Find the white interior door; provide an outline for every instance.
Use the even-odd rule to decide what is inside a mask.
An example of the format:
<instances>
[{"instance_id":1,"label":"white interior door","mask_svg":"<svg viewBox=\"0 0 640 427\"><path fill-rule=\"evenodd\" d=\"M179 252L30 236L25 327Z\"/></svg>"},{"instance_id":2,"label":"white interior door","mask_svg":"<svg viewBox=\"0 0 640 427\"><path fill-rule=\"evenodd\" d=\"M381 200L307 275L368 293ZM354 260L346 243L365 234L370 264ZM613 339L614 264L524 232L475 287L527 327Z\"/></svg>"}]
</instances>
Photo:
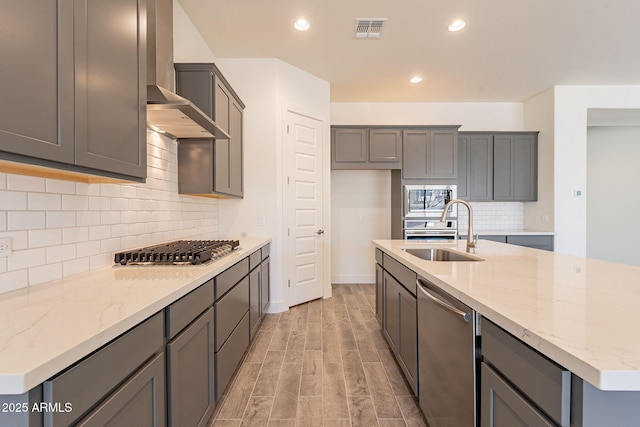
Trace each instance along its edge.
<instances>
[{"instance_id":1,"label":"white interior door","mask_svg":"<svg viewBox=\"0 0 640 427\"><path fill-rule=\"evenodd\" d=\"M288 199L287 232L288 236L286 249L289 295L289 306L300 304L323 296L323 243L324 235L323 224L322 135L322 122L315 119L288 111L287 116L287 195Z\"/></svg>"}]
</instances>

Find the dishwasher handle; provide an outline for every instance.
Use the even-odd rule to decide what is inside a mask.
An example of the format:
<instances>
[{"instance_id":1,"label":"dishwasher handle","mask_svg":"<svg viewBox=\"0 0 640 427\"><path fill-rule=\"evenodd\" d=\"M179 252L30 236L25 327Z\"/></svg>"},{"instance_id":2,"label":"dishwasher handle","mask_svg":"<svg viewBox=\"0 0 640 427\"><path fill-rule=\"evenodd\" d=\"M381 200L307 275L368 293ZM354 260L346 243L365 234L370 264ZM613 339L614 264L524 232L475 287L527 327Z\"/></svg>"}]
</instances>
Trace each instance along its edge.
<instances>
[{"instance_id":1,"label":"dishwasher handle","mask_svg":"<svg viewBox=\"0 0 640 427\"><path fill-rule=\"evenodd\" d=\"M473 316L471 312L468 313L458 309L436 297L423 285L420 279L417 279L416 281L418 289L420 289L425 296L438 304L449 311L458 315L467 323L471 322Z\"/></svg>"}]
</instances>

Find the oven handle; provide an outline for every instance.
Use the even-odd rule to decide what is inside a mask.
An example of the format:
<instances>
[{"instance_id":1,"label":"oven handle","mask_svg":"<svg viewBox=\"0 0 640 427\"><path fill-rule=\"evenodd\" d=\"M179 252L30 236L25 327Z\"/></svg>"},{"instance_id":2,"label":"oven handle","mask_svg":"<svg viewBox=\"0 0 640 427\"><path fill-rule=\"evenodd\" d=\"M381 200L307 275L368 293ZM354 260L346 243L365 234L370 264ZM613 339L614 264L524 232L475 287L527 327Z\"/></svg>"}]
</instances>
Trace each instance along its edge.
<instances>
[{"instance_id":1,"label":"oven handle","mask_svg":"<svg viewBox=\"0 0 640 427\"><path fill-rule=\"evenodd\" d=\"M443 301L435 296L423 285L421 280L417 278L416 282L417 286L422 292L426 297L435 302L447 310L452 312L462 317L463 320L467 323L471 322L472 318L472 313L467 313L452 306Z\"/></svg>"}]
</instances>

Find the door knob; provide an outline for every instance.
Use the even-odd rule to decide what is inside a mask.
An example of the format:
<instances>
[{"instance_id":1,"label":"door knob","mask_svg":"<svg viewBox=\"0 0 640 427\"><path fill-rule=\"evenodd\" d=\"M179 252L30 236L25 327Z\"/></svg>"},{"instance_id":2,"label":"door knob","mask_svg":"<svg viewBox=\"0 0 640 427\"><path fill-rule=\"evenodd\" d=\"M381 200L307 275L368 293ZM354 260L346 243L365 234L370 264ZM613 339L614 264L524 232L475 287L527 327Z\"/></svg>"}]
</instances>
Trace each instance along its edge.
<instances>
[{"instance_id":1,"label":"door knob","mask_svg":"<svg viewBox=\"0 0 640 427\"><path fill-rule=\"evenodd\" d=\"M317 229L317 234L319 235L324 234L324 230L323 229L319 229L318 231Z\"/></svg>"}]
</instances>

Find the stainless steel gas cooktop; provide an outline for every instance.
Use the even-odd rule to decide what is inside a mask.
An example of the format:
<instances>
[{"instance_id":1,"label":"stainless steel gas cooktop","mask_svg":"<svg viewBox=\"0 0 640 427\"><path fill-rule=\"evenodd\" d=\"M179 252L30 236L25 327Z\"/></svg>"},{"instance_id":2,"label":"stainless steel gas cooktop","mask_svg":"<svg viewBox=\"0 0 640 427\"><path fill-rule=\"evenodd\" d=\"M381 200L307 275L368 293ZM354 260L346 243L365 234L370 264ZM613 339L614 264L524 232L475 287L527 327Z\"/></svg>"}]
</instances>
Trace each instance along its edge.
<instances>
[{"instance_id":1,"label":"stainless steel gas cooktop","mask_svg":"<svg viewBox=\"0 0 640 427\"><path fill-rule=\"evenodd\" d=\"M116 253L114 258L115 264L126 265L194 265L201 264L228 254L239 247L239 240L179 240L172 242Z\"/></svg>"}]
</instances>

